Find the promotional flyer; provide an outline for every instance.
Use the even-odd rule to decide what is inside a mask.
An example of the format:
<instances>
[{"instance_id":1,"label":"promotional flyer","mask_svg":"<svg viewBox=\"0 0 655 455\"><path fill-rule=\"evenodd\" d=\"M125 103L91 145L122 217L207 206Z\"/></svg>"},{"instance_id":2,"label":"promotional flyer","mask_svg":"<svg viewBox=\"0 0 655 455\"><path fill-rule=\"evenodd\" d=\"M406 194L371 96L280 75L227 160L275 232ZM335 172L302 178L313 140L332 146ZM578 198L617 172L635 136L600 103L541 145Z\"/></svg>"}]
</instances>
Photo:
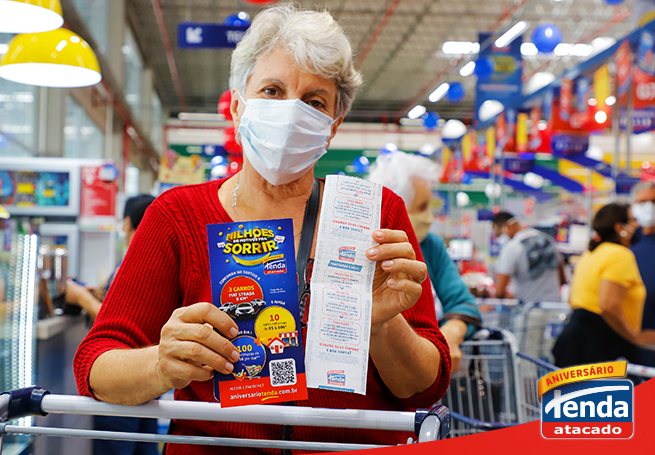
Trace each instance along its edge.
<instances>
[{"instance_id":1,"label":"promotional flyer","mask_svg":"<svg viewBox=\"0 0 655 455\"><path fill-rule=\"evenodd\" d=\"M213 303L233 319L239 327L239 334L231 341L240 353L240 360L234 364L234 369L231 375L216 373L214 378L215 396L223 407L302 400L307 398L301 327L299 312L293 228L292 219L271 220L207 225Z\"/></svg>"}]
</instances>

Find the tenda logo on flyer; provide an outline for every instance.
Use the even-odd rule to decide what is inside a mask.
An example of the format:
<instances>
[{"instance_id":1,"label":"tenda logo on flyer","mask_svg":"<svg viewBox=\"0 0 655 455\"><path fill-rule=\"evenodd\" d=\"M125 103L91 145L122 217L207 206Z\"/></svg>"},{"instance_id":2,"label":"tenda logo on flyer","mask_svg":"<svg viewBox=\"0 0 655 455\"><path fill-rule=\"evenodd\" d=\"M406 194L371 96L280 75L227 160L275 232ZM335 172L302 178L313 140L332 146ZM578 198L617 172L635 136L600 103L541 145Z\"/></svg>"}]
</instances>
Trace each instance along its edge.
<instances>
[{"instance_id":1,"label":"tenda logo on flyer","mask_svg":"<svg viewBox=\"0 0 655 455\"><path fill-rule=\"evenodd\" d=\"M619 361L566 368L551 373L539 380L538 387L542 413L542 435L546 438L604 438L621 439L630 438L633 433L634 414L633 385L630 380L617 378L626 378L627 361Z\"/></svg>"}]
</instances>

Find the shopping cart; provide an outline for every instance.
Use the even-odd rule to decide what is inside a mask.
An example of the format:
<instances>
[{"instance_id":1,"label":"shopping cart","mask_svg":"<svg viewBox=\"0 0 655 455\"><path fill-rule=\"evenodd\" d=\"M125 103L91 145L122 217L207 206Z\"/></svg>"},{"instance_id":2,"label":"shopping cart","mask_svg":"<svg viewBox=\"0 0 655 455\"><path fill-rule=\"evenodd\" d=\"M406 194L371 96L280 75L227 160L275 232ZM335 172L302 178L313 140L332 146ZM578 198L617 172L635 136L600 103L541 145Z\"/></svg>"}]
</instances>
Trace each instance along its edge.
<instances>
[{"instance_id":1,"label":"shopping cart","mask_svg":"<svg viewBox=\"0 0 655 455\"><path fill-rule=\"evenodd\" d=\"M541 408L538 399L537 385L538 379L559 368L548 362L519 351L517 337L507 329L484 329L475 334L474 340L463 343L461 347L463 355L460 369L452 374L450 387L442 403L451 409L452 425L449 437L461 436L509 427L541 419ZM627 374L635 383L655 377L655 368L629 364Z\"/></svg>"},{"instance_id":2,"label":"shopping cart","mask_svg":"<svg viewBox=\"0 0 655 455\"><path fill-rule=\"evenodd\" d=\"M519 351L527 354L534 358L552 362L551 350L557 338L563 329L571 313L571 308L569 304L564 302L543 302L524 304L520 304L518 300L512 299L477 299L482 311L482 326L509 330L516 336Z\"/></svg>"},{"instance_id":3,"label":"shopping cart","mask_svg":"<svg viewBox=\"0 0 655 455\"><path fill-rule=\"evenodd\" d=\"M522 391L519 386L521 379L515 361L518 350L517 340L513 333L504 329L483 329L476 333L473 340L461 343L462 357L459 370L451 372L451 384L441 403L450 408L453 419L450 437L456 437L522 423L519 414L519 403Z\"/></svg>"},{"instance_id":4,"label":"shopping cart","mask_svg":"<svg viewBox=\"0 0 655 455\"><path fill-rule=\"evenodd\" d=\"M32 415L65 414L117 416L246 423L344 428L414 432L418 443L444 439L450 430L450 414L446 406L438 405L429 410L410 412L309 408L303 407L262 405L222 408L219 403L206 403L162 400L154 401L137 406L124 406L100 402L88 397L57 395L36 387L0 393L0 455L2 454L2 441L5 435L31 435L162 443L225 446L247 448L265 448L316 451L343 451L385 447L380 445L318 442L228 438L148 434L78 429L11 425L8 421Z\"/></svg>"}]
</instances>

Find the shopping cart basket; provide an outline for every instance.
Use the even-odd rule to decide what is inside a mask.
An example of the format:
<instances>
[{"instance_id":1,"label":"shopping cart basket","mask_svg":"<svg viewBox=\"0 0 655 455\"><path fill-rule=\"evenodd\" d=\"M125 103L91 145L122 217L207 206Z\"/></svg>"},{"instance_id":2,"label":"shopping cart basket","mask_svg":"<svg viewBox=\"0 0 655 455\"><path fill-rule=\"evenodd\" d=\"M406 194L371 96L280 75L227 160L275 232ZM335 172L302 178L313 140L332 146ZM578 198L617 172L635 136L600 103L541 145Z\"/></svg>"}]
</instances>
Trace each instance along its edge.
<instances>
[{"instance_id":1,"label":"shopping cart basket","mask_svg":"<svg viewBox=\"0 0 655 455\"><path fill-rule=\"evenodd\" d=\"M522 422L519 416L519 401L521 396L520 381L520 372L516 369L515 361L518 348L516 338L510 331L502 329L483 329L476 333L473 340L461 343L462 357L459 370L451 372L451 384L441 403L450 408L454 421L451 430L451 438L496 428L501 428ZM481 424L474 426L470 425L467 419Z\"/></svg>"},{"instance_id":2,"label":"shopping cart basket","mask_svg":"<svg viewBox=\"0 0 655 455\"><path fill-rule=\"evenodd\" d=\"M150 402L136 406L116 405L97 401L87 397L55 395L36 387L0 393L0 455L2 454L2 439L6 435L35 435L144 442L283 449L314 451L342 451L384 447L379 445L317 442L227 438L149 434L62 428L21 426L7 423L9 421L31 415L66 414L114 416L249 423L382 430L415 432L418 443L443 439L450 431L450 414L446 406L438 405L429 410L418 410L414 412L402 412L367 410L330 409L284 406L262 405L222 408L219 403L207 403L163 400Z\"/></svg>"},{"instance_id":3,"label":"shopping cart basket","mask_svg":"<svg viewBox=\"0 0 655 455\"><path fill-rule=\"evenodd\" d=\"M552 362L551 350L557 338L563 329L571 312L570 304L563 302L545 302L522 304L513 299L478 299L481 308L483 326L509 330L516 336L519 350L535 358Z\"/></svg>"},{"instance_id":4,"label":"shopping cart basket","mask_svg":"<svg viewBox=\"0 0 655 455\"><path fill-rule=\"evenodd\" d=\"M449 437L455 437L504 428L541 419L541 411L537 388L538 379L559 368L548 362L519 351L517 340L513 333L507 330L483 329L476 334L476 340L463 343L461 347L463 353L460 370L452 374L451 386L441 403L451 408L452 428ZM655 368L628 364L627 375L635 383L655 377Z\"/></svg>"}]
</instances>

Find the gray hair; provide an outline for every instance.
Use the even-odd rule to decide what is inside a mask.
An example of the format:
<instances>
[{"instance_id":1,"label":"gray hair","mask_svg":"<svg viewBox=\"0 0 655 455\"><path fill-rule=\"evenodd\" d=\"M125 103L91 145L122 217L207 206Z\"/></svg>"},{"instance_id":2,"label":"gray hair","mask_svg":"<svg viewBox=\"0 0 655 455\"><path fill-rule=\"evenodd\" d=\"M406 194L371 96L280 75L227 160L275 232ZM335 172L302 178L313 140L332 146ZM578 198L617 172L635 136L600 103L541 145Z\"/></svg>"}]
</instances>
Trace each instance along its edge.
<instances>
[{"instance_id":1,"label":"gray hair","mask_svg":"<svg viewBox=\"0 0 655 455\"><path fill-rule=\"evenodd\" d=\"M436 163L422 156L405 153L400 151L378 157L370 169L368 179L389 188L403 199L407 207L411 205L415 196L412 181L415 177L425 181L429 184L433 184L437 182L441 175L441 167Z\"/></svg>"},{"instance_id":2,"label":"gray hair","mask_svg":"<svg viewBox=\"0 0 655 455\"><path fill-rule=\"evenodd\" d=\"M655 189L655 182L649 181L641 181L635 185L632 191L632 195L633 199L636 198L637 193L644 190L651 189Z\"/></svg>"},{"instance_id":3,"label":"gray hair","mask_svg":"<svg viewBox=\"0 0 655 455\"><path fill-rule=\"evenodd\" d=\"M345 116L352 106L357 88L362 84L362 76L354 67L351 45L342 28L327 11L320 12L311 10L303 10L290 3L283 3L263 10L255 18L242 40L233 52L231 59L230 88L235 89L244 95L247 82L258 59L280 46L288 48L293 54L298 65L306 71L334 81L337 89L336 118Z\"/></svg>"}]
</instances>

